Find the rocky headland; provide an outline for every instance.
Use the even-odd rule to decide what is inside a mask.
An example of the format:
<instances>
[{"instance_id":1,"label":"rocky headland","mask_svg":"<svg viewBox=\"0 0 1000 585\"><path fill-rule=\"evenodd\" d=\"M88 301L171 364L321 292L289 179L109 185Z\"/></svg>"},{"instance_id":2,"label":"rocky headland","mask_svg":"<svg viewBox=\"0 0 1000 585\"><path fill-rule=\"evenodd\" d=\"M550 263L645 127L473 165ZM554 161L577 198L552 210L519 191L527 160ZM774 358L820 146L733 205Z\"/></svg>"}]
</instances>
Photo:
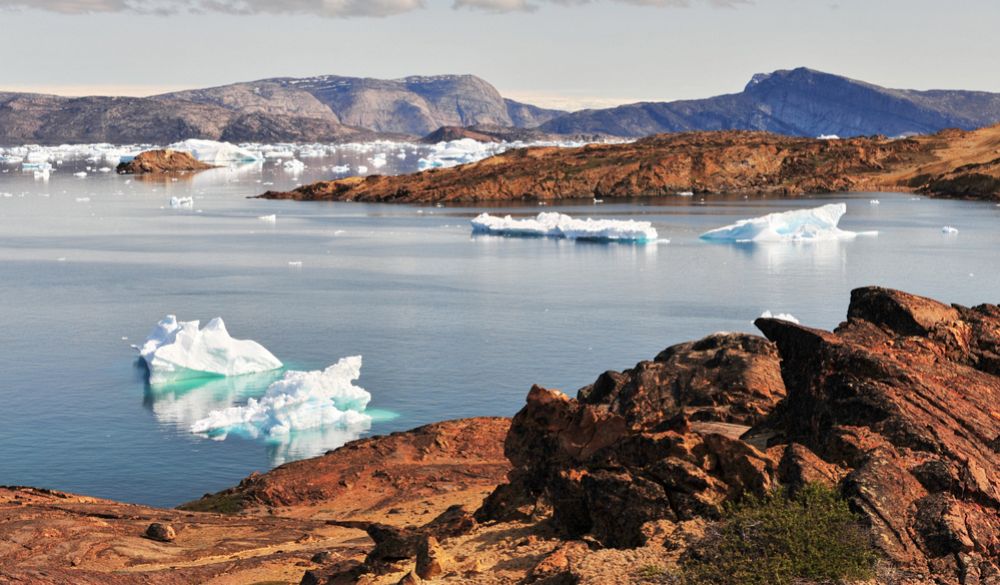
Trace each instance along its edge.
<instances>
[{"instance_id":1,"label":"rocky headland","mask_svg":"<svg viewBox=\"0 0 1000 585\"><path fill-rule=\"evenodd\" d=\"M356 177L308 184L289 192L267 192L260 197L278 199L416 203L503 201L543 201L584 198L615 199L673 195L687 190L700 194L732 193L794 195L857 191L916 191L940 197L1000 199L1000 125L975 131L947 130L934 135L899 139L876 137L829 140L791 137L761 132L723 131L659 135L624 144L594 144L576 148L538 147L514 150L477 162L446 169L434 169L409 175Z\"/></svg>"},{"instance_id":2,"label":"rocky headland","mask_svg":"<svg viewBox=\"0 0 1000 585\"><path fill-rule=\"evenodd\" d=\"M536 386L513 419L466 419L354 442L318 458L291 463L174 510L160 510L29 488L0 489L0 582L27 583L422 583L686 583L683 568L702 556L718 554L717 535L733 504L785 490L789 495L824 485L846 501L858 520L859 535L879 559L867 583L963 585L1000 584L1000 307L988 304L969 308L875 286L853 291L846 320L831 332L770 318L755 322L764 335L719 334L671 347L629 369L605 372L573 396Z\"/></svg>"},{"instance_id":3,"label":"rocky headland","mask_svg":"<svg viewBox=\"0 0 1000 585\"><path fill-rule=\"evenodd\" d=\"M172 150L152 150L140 153L131 160L118 165L116 171L120 174L155 174L206 170L215 167L197 160L190 153Z\"/></svg>"}]
</instances>

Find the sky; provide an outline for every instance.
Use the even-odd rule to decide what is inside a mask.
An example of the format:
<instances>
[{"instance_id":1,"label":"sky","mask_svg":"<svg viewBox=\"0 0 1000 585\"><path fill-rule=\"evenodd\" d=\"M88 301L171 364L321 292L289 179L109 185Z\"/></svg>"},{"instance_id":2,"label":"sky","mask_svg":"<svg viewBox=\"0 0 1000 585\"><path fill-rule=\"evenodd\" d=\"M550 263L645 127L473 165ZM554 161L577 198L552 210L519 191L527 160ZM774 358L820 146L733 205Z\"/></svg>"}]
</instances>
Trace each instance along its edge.
<instances>
[{"instance_id":1,"label":"sky","mask_svg":"<svg viewBox=\"0 0 1000 585\"><path fill-rule=\"evenodd\" d=\"M921 89L971 89L1000 92L996 61L1000 51L1000 36L993 30L1000 17L998 0L513 0L0 0L0 91L35 91L68 95L142 95L272 77L329 74L385 78L451 73L474 73L495 85L504 95L545 106L576 109L634 102L697 98L740 91L754 73L805 66L890 87Z\"/></svg>"}]
</instances>

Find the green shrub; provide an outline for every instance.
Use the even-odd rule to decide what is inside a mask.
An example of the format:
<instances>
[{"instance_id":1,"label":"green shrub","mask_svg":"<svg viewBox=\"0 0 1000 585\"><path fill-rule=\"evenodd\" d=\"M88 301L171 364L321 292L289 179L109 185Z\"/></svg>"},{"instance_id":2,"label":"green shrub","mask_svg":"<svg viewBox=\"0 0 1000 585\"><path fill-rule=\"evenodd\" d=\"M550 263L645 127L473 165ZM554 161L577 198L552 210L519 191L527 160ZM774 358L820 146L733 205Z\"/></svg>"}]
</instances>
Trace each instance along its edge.
<instances>
[{"instance_id":1,"label":"green shrub","mask_svg":"<svg viewBox=\"0 0 1000 585\"><path fill-rule=\"evenodd\" d=\"M846 503L833 489L817 484L804 487L791 495L784 491L779 491L762 498L748 497L738 504L727 507L723 520L699 543L695 545L681 563L681 582L687 585L725 584L730 585L784 585L803 580L827 583L859 581L874 578L876 564L879 559L868 534Z\"/></svg>"}]
</instances>

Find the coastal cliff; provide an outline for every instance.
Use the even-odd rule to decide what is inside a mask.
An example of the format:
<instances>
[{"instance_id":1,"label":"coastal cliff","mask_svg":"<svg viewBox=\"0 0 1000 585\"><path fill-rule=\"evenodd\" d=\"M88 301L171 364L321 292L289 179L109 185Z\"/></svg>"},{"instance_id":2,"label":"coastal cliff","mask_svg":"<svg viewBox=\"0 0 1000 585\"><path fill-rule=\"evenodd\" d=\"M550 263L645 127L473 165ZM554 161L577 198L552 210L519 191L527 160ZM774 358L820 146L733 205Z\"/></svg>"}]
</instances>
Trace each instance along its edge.
<instances>
[{"instance_id":1,"label":"coastal cliff","mask_svg":"<svg viewBox=\"0 0 1000 585\"><path fill-rule=\"evenodd\" d=\"M894 140L882 137L829 140L797 138L761 132L699 132L659 135L624 144L597 144L576 148L539 147L513 150L475 163L405 175L356 177L310 184L288 192L267 192L260 197L274 199L419 203L501 201L545 201L580 198L628 198L671 195L686 191L702 194L730 193L794 195L854 191L921 191L935 196L989 199L1000 199L1000 125L971 132L949 130L933 135Z\"/></svg>"},{"instance_id":2,"label":"coastal cliff","mask_svg":"<svg viewBox=\"0 0 1000 585\"><path fill-rule=\"evenodd\" d=\"M829 332L774 318L755 322L764 335L718 334L671 348L624 371L607 371L573 397L536 385L514 419L486 418L444 422L401 433L355 441L322 457L291 463L174 510L161 510L30 488L0 488L0 581L18 583L365 583L706 583L689 573L705 557L715 562L734 509L775 498L813 498L824 489L848 506L858 525L844 538L870 551L857 556L868 576L843 580L901 584L980 585L1000 583L1000 309L991 303L969 308L879 287L853 290L846 321ZM822 559L844 552L814 551Z\"/></svg>"}]
</instances>

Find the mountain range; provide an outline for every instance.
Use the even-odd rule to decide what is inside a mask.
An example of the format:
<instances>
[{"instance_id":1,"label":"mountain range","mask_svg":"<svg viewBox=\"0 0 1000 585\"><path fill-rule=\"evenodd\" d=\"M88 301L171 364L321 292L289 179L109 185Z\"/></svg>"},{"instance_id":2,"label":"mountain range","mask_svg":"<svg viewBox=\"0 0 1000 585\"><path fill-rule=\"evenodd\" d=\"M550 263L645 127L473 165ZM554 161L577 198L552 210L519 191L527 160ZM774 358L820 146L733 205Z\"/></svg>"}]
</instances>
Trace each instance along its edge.
<instances>
[{"instance_id":1,"label":"mountain range","mask_svg":"<svg viewBox=\"0 0 1000 585\"><path fill-rule=\"evenodd\" d=\"M801 68L755 75L742 92L697 100L639 103L604 109L568 113L507 99L487 81L471 75L417 76L394 80L333 76L302 78L277 78L143 97L66 97L40 94L0 92L0 144L108 142L117 143L164 143L190 138L242 141L290 142L363 140L378 137L420 137L443 127L534 129L537 135L604 135L633 138L657 133L696 130L762 130L796 136L838 135L842 136L927 134L951 127L972 129L1000 122L1000 93L943 90L925 91L889 89L839 76Z\"/></svg>"}]
</instances>

